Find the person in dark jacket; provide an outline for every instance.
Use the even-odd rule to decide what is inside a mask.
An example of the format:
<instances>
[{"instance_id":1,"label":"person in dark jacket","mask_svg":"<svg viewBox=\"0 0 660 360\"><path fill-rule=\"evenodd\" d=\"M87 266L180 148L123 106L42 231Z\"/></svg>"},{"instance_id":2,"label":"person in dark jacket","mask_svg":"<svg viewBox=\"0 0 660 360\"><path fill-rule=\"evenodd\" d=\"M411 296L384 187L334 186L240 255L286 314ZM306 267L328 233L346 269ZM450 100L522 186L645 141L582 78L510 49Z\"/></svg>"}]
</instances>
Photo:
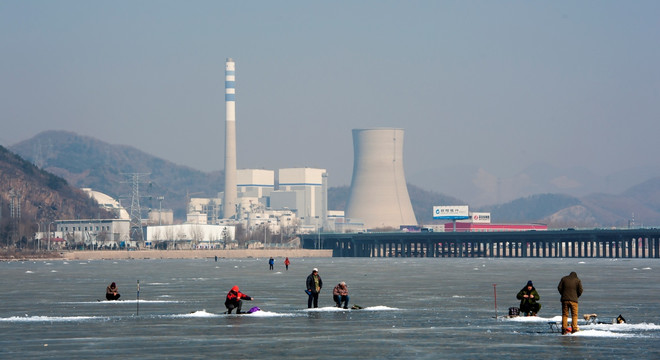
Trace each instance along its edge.
<instances>
[{"instance_id":1,"label":"person in dark jacket","mask_svg":"<svg viewBox=\"0 0 660 360\"><path fill-rule=\"evenodd\" d=\"M583 291L583 288L580 280L575 272L571 272L570 274L562 278L558 285L558 291L561 295L562 313L562 334L566 334L568 330L567 318L570 310L572 318L571 331L573 333L580 331L577 324L578 318L578 299L581 295Z\"/></svg>"},{"instance_id":2,"label":"person in dark jacket","mask_svg":"<svg viewBox=\"0 0 660 360\"><path fill-rule=\"evenodd\" d=\"M346 283L342 281L338 284L337 284L333 290L333 299L337 307L342 307L343 302L343 309L348 309L349 300L348 289Z\"/></svg>"},{"instance_id":3,"label":"person in dark jacket","mask_svg":"<svg viewBox=\"0 0 660 360\"><path fill-rule=\"evenodd\" d=\"M230 315L235 307L237 309L236 313L241 315L242 300L246 300L250 301L255 299L240 292L238 286L233 286L226 296L225 306L226 306L228 315L229 313Z\"/></svg>"},{"instance_id":4,"label":"person in dark jacket","mask_svg":"<svg viewBox=\"0 0 660 360\"><path fill-rule=\"evenodd\" d=\"M120 298L120 294L118 293L118 289L114 281L111 284L107 286L106 291L106 299L110 301L118 300Z\"/></svg>"},{"instance_id":5,"label":"person in dark jacket","mask_svg":"<svg viewBox=\"0 0 660 360\"><path fill-rule=\"evenodd\" d=\"M537 302L541 299L531 280L527 281L527 285L518 292L517 297L520 301L520 312L524 313L526 317L527 316L536 316L540 309L542 305Z\"/></svg>"},{"instance_id":6,"label":"person in dark jacket","mask_svg":"<svg viewBox=\"0 0 660 360\"><path fill-rule=\"evenodd\" d=\"M271 256L268 263L269 263L269 269L272 270L274 269L274 260Z\"/></svg>"},{"instance_id":7,"label":"person in dark jacket","mask_svg":"<svg viewBox=\"0 0 660 360\"><path fill-rule=\"evenodd\" d=\"M306 292L308 295L308 308L312 308L312 304L314 308L318 308L318 296L323 284L317 268L314 268L311 274L307 277L306 282Z\"/></svg>"}]
</instances>

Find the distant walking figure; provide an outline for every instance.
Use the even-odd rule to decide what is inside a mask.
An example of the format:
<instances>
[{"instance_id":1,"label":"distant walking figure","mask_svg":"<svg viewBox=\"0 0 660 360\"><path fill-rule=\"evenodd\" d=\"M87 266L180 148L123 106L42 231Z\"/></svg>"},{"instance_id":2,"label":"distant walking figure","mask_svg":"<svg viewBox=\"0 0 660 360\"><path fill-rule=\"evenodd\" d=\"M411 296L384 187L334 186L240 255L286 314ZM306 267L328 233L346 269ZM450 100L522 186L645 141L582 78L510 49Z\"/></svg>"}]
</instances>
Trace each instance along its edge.
<instances>
[{"instance_id":1,"label":"distant walking figure","mask_svg":"<svg viewBox=\"0 0 660 360\"><path fill-rule=\"evenodd\" d=\"M274 269L274 259L271 257L270 256L269 263L269 269L272 270Z\"/></svg>"},{"instance_id":2,"label":"distant walking figure","mask_svg":"<svg viewBox=\"0 0 660 360\"><path fill-rule=\"evenodd\" d=\"M284 262L287 272L290 264L290 261L288 257L286 257Z\"/></svg>"}]
</instances>

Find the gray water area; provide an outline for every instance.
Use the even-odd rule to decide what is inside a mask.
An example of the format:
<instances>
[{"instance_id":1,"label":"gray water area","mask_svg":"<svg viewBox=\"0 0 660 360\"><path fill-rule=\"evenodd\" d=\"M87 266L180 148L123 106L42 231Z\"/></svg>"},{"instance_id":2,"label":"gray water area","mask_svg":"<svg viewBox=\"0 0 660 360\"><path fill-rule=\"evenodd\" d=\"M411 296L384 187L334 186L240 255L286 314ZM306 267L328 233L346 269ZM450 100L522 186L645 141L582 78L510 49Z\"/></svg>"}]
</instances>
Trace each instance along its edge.
<instances>
[{"instance_id":1,"label":"gray water area","mask_svg":"<svg viewBox=\"0 0 660 360\"><path fill-rule=\"evenodd\" d=\"M573 259L391 258L293 258L289 271L284 270L283 259L276 259L275 271L268 271L268 259L136 260L0 262L0 358L61 359L95 358L188 359L221 358L250 359L319 359L332 358L355 359L455 359L516 358L641 359L660 358L660 288L658 280L659 261L651 259ZM582 332L564 336L551 332L548 322L560 320L560 301L556 288L560 278L575 270L582 280L585 291L580 301L580 313L596 313L604 325L580 325ZM519 304L515 296L528 280L532 280L540 294L543 306L538 317L505 319L508 308ZM224 296L234 284L256 300L244 304L244 310L257 305L262 311L249 315L224 315ZM318 309L308 311L304 280L314 267L318 267L324 283ZM363 311L332 308L331 289L341 280L348 283L352 304L363 306ZM122 297L118 302L102 301L106 285L117 282ZM611 325L611 320L621 313L628 321L627 325Z\"/></svg>"}]
</instances>

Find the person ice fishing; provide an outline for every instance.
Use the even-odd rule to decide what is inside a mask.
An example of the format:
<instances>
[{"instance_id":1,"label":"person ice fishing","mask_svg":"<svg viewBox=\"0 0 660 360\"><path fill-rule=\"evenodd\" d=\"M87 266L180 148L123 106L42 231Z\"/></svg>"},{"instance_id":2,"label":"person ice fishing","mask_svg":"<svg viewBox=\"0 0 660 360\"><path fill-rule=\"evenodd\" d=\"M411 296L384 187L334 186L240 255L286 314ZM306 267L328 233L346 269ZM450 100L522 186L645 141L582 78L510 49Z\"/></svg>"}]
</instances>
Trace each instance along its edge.
<instances>
[{"instance_id":1,"label":"person ice fishing","mask_svg":"<svg viewBox=\"0 0 660 360\"><path fill-rule=\"evenodd\" d=\"M225 306L226 306L228 315L229 313L230 315L235 307L237 309L236 313L241 315L242 300L246 300L250 301L255 299L254 298L240 292L238 286L233 286L226 296Z\"/></svg>"},{"instance_id":2,"label":"person ice fishing","mask_svg":"<svg viewBox=\"0 0 660 360\"><path fill-rule=\"evenodd\" d=\"M318 299L319 293L322 287L322 279L318 273L318 269L314 268L311 274L307 277L306 282L306 292L308 295L308 308L312 308L312 304L314 308L318 308Z\"/></svg>"},{"instance_id":3,"label":"person ice fishing","mask_svg":"<svg viewBox=\"0 0 660 360\"><path fill-rule=\"evenodd\" d=\"M333 292L333 299L337 307L342 307L343 302L343 309L348 309L349 300L348 289L346 283L342 281L334 287Z\"/></svg>"},{"instance_id":4,"label":"person ice fishing","mask_svg":"<svg viewBox=\"0 0 660 360\"><path fill-rule=\"evenodd\" d=\"M272 270L274 269L274 258L272 257L270 257L268 264L269 262L269 269Z\"/></svg>"},{"instance_id":5,"label":"person ice fishing","mask_svg":"<svg viewBox=\"0 0 660 360\"><path fill-rule=\"evenodd\" d=\"M558 291L561 295L562 313L562 334L566 334L569 330L567 319L570 311L572 318L572 323L569 331L572 333L579 331L578 324L578 299L581 295L583 291L583 288L580 280L575 272L572 272L568 275L563 277L558 285Z\"/></svg>"},{"instance_id":6,"label":"person ice fishing","mask_svg":"<svg viewBox=\"0 0 660 360\"><path fill-rule=\"evenodd\" d=\"M536 316L540 309L542 305L537 302L541 299L531 280L529 280L526 285L518 292L517 297L520 301L520 312L524 313L526 317L527 316Z\"/></svg>"},{"instance_id":7,"label":"person ice fishing","mask_svg":"<svg viewBox=\"0 0 660 360\"><path fill-rule=\"evenodd\" d=\"M111 284L107 286L106 291L106 300L112 301L117 300L120 298L120 294L118 293L118 289L115 282L112 282Z\"/></svg>"}]
</instances>

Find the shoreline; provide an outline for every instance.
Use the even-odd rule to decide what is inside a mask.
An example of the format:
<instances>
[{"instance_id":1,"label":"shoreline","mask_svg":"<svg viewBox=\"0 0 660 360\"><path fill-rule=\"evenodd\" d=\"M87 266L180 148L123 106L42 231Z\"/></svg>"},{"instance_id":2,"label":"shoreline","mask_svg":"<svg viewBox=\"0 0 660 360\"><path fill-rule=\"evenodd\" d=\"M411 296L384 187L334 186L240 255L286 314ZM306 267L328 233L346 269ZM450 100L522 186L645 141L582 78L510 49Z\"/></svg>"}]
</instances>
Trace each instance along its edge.
<instances>
[{"instance_id":1,"label":"shoreline","mask_svg":"<svg viewBox=\"0 0 660 360\"><path fill-rule=\"evenodd\" d=\"M332 257L332 250L298 249L243 249L221 250L203 249L205 250L137 250L133 251L119 250L104 250L94 251L90 250L78 251L62 251L49 254L50 255L59 254L61 257L46 256L48 257L38 257L38 253L26 254L23 256L19 253L12 256L3 256L0 261L29 261L46 260L50 261L63 260L116 260L139 259L190 259L219 258L266 258L270 257L279 258L289 257L291 258L314 257Z\"/></svg>"}]
</instances>

